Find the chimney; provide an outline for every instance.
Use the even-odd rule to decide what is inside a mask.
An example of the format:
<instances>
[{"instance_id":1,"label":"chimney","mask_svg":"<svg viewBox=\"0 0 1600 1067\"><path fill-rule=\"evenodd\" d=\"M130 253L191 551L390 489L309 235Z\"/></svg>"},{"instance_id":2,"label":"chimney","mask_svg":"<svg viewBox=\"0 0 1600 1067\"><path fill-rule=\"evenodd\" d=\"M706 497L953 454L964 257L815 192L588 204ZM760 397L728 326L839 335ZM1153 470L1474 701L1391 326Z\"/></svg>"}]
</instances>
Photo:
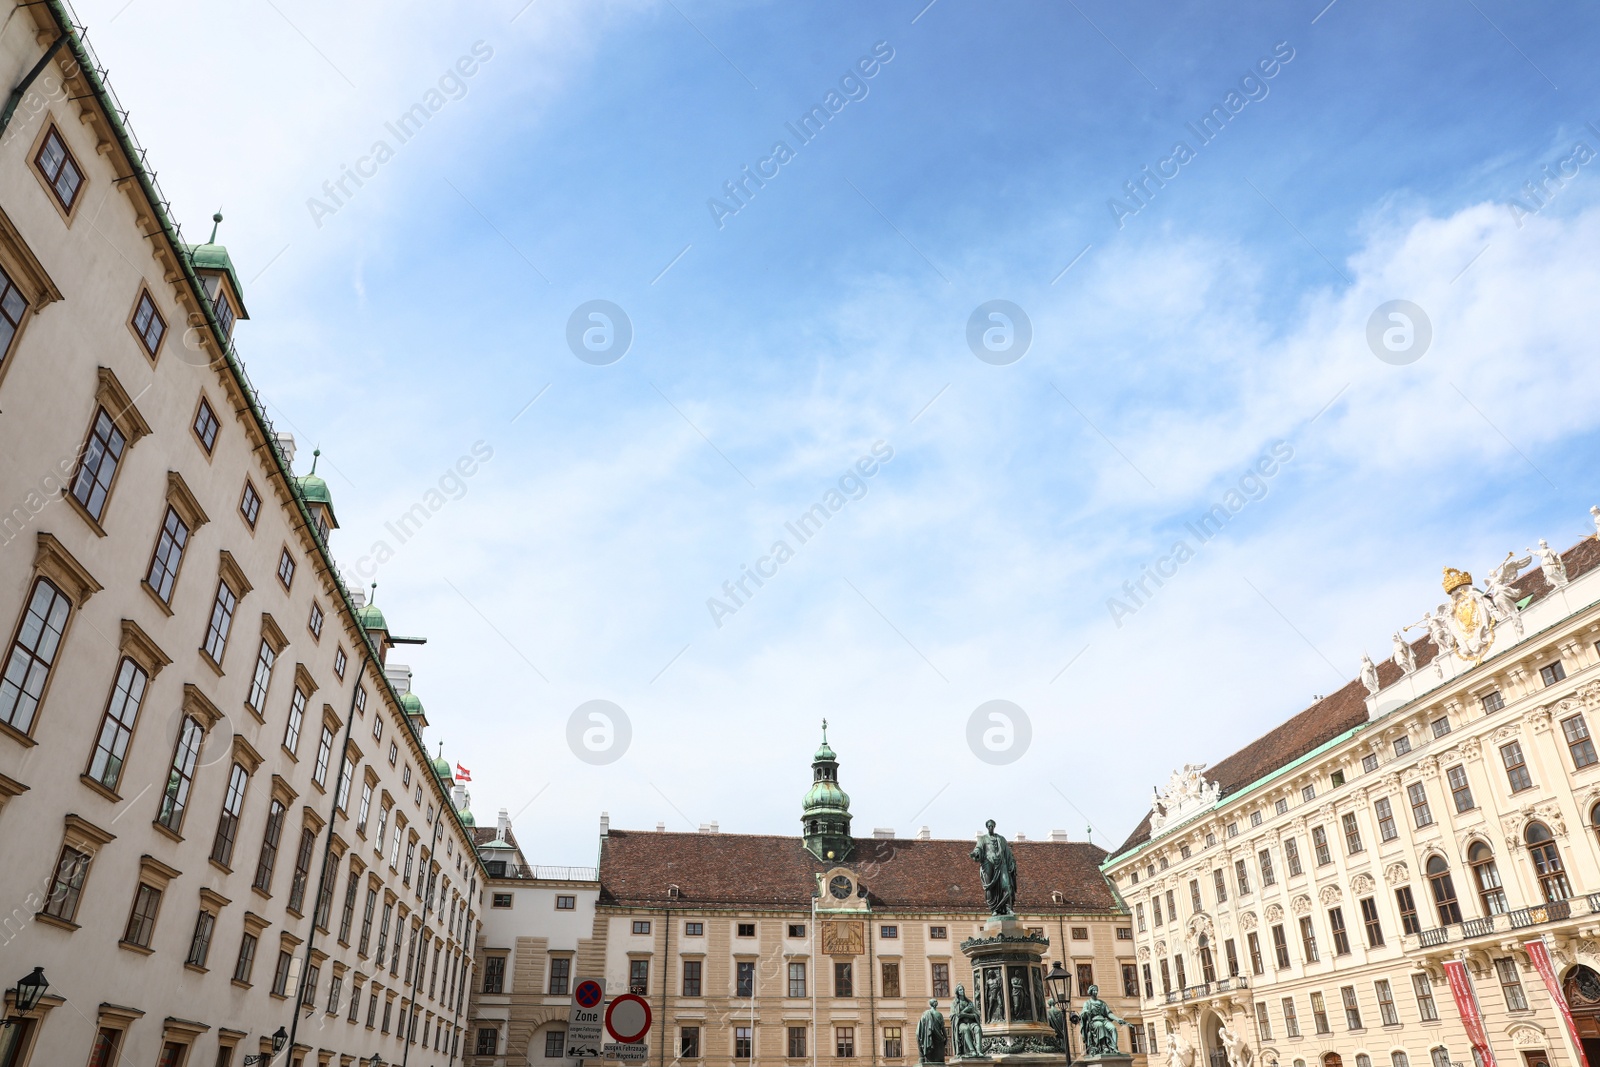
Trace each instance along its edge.
<instances>
[{"instance_id":1,"label":"chimney","mask_svg":"<svg viewBox=\"0 0 1600 1067\"><path fill-rule=\"evenodd\" d=\"M501 808L498 813L496 839L498 841L505 841L509 832L511 826L509 814L507 808Z\"/></svg>"},{"instance_id":2,"label":"chimney","mask_svg":"<svg viewBox=\"0 0 1600 1067\"><path fill-rule=\"evenodd\" d=\"M711 833L718 833L720 832L718 820L712 820L709 825Z\"/></svg>"},{"instance_id":3,"label":"chimney","mask_svg":"<svg viewBox=\"0 0 1600 1067\"><path fill-rule=\"evenodd\" d=\"M719 833L719 825L717 821L710 821L712 822L699 824L699 833L708 833L712 834Z\"/></svg>"},{"instance_id":4,"label":"chimney","mask_svg":"<svg viewBox=\"0 0 1600 1067\"><path fill-rule=\"evenodd\" d=\"M411 691L412 672L408 665L398 664L385 664L384 673L398 695L403 695Z\"/></svg>"},{"instance_id":5,"label":"chimney","mask_svg":"<svg viewBox=\"0 0 1600 1067\"><path fill-rule=\"evenodd\" d=\"M296 452L296 442L293 434L286 432L276 432L275 437L277 445L284 455L288 464L292 467Z\"/></svg>"},{"instance_id":6,"label":"chimney","mask_svg":"<svg viewBox=\"0 0 1600 1067\"><path fill-rule=\"evenodd\" d=\"M1025 842L1027 839L1024 833L1019 832L1015 834L1015 835L1013 840L1019 842Z\"/></svg>"},{"instance_id":7,"label":"chimney","mask_svg":"<svg viewBox=\"0 0 1600 1067\"><path fill-rule=\"evenodd\" d=\"M656 825L656 832L665 832L666 828L666 825L664 821L659 821Z\"/></svg>"},{"instance_id":8,"label":"chimney","mask_svg":"<svg viewBox=\"0 0 1600 1067\"><path fill-rule=\"evenodd\" d=\"M876 839L893 839L895 835L893 828L887 828L875 827L873 830L873 837Z\"/></svg>"},{"instance_id":9,"label":"chimney","mask_svg":"<svg viewBox=\"0 0 1600 1067\"><path fill-rule=\"evenodd\" d=\"M604 838L609 835L610 826L609 813L603 810L600 817L600 836Z\"/></svg>"},{"instance_id":10,"label":"chimney","mask_svg":"<svg viewBox=\"0 0 1600 1067\"><path fill-rule=\"evenodd\" d=\"M931 831L929 827L924 825L917 831L916 838L920 840L931 840Z\"/></svg>"},{"instance_id":11,"label":"chimney","mask_svg":"<svg viewBox=\"0 0 1600 1067\"><path fill-rule=\"evenodd\" d=\"M346 583L349 589L349 598L354 607L358 610L365 607L366 603L366 592L357 584L347 580Z\"/></svg>"},{"instance_id":12,"label":"chimney","mask_svg":"<svg viewBox=\"0 0 1600 1067\"><path fill-rule=\"evenodd\" d=\"M1054 829L1050 831L1049 838L1050 842L1068 842L1070 839L1066 830L1062 829Z\"/></svg>"}]
</instances>

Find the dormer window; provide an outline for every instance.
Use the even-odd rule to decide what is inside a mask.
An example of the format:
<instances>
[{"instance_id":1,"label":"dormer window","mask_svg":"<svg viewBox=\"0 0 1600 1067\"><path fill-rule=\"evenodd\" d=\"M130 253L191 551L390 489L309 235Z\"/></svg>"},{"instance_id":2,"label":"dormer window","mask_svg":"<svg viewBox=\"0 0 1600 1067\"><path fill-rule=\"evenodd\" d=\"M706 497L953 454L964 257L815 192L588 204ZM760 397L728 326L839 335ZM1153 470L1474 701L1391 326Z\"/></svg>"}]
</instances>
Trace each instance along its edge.
<instances>
[{"instance_id":1,"label":"dormer window","mask_svg":"<svg viewBox=\"0 0 1600 1067\"><path fill-rule=\"evenodd\" d=\"M236 315L226 293L218 292L213 299L213 305L218 322L225 337L230 338L235 321Z\"/></svg>"}]
</instances>

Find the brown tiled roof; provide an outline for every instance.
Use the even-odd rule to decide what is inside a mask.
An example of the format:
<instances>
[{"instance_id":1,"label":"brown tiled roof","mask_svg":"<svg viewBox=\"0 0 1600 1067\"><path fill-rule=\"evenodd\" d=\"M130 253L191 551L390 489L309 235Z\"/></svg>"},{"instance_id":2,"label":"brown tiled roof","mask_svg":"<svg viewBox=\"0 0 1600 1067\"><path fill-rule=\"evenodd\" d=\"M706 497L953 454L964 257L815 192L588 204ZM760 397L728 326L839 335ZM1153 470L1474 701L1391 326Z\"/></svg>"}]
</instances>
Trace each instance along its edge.
<instances>
[{"instance_id":1,"label":"brown tiled roof","mask_svg":"<svg viewBox=\"0 0 1600 1067\"><path fill-rule=\"evenodd\" d=\"M1358 677L1243 748L1206 769L1205 778L1220 785L1223 797L1256 781L1366 721L1366 689ZM1561 554L1570 581L1600 566L1600 542L1589 536ZM1523 575L1513 586L1522 597L1531 595L1536 602L1554 589L1537 568ZM1114 851L1118 855L1150 839L1150 818L1148 813L1125 842ZM1429 636L1411 643L1419 669L1432 662L1438 652ZM1390 658L1377 663L1380 686L1389 686L1399 679L1403 672Z\"/></svg>"},{"instance_id":2,"label":"brown tiled roof","mask_svg":"<svg viewBox=\"0 0 1600 1067\"><path fill-rule=\"evenodd\" d=\"M681 905L810 908L816 883L815 875L840 865L853 870L876 907L983 913L984 899L970 840L856 839L852 858L840 863L820 861L805 849L800 837L611 830L603 843L600 867L601 904L646 906ZM1119 911L1119 904L1098 869L1106 851L1089 842L1013 842L1021 891L1016 910L1029 913ZM1063 893L1064 903L1052 902L1052 891ZM676 899L668 896L671 885L679 887Z\"/></svg>"}]
</instances>

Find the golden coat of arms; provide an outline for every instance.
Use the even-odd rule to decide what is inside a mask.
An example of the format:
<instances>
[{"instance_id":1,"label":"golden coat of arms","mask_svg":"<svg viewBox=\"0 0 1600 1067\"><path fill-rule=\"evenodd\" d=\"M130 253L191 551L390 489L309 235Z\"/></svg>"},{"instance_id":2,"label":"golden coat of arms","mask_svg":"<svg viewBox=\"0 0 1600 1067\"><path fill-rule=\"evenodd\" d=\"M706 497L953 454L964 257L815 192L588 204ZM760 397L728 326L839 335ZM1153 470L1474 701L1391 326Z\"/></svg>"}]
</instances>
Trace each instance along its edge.
<instances>
[{"instance_id":1,"label":"golden coat of arms","mask_svg":"<svg viewBox=\"0 0 1600 1067\"><path fill-rule=\"evenodd\" d=\"M1486 655L1494 643L1495 617L1489 598L1472 585L1472 575L1446 566L1442 586L1451 599L1446 620L1458 656L1475 665Z\"/></svg>"}]
</instances>

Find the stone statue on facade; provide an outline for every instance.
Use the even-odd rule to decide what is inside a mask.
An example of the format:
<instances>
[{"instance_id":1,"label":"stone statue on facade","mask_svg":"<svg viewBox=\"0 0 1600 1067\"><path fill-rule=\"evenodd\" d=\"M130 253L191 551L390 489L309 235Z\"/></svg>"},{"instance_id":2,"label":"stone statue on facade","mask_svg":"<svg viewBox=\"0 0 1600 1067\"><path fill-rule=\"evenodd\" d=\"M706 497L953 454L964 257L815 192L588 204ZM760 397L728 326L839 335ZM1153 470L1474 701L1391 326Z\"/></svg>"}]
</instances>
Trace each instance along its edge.
<instances>
[{"instance_id":1,"label":"stone statue on facade","mask_svg":"<svg viewBox=\"0 0 1600 1067\"><path fill-rule=\"evenodd\" d=\"M1368 654L1363 652L1361 668L1361 679L1370 696L1375 696L1381 690L1376 666Z\"/></svg>"},{"instance_id":2,"label":"stone statue on facade","mask_svg":"<svg viewBox=\"0 0 1600 1067\"><path fill-rule=\"evenodd\" d=\"M1596 529L1595 538L1600 540L1600 506L1591 506L1590 513L1593 519Z\"/></svg>"},{"instance_id":3,"label":"stone statue on facade","mask_svg":"<svg viewBox=\"0 0 1600 1067\"><path fill-rule=\"evenodd\" d=\"M1499 622L1511 621L1521 637L1523 627L1516 605L1518 598L1512 586L1520 571L1532 564L1532 555L1517 560L1514 552L1508 552L1506 558L1498 566L1491 568L1485 581L1485 589L1493 612Z\"/></svg>"},{"instance_id":4,"label":"stone statue on facade","mask_svg":"<svg viewBox=\"0 0 1600 1067\"><path fill-rule=\"evenodd\" d=\"M1087 991L1088 998L1082 1005L1078 1013L1085 1058L1094 1058L1119 1055L1117 1026L1125 1025L1125 1021L1114 1015L1108 1005L1098 998L1098 987L1092 984Z\"/></svg>"},{"instance_id":5,"label":"stone statue on facade","mask_svg":"<svg viewBox=\"0 0 1600 1067\"><path fill-rule=\"evenodd\" d=\"M926 1064L940 1064L945 1063L948 1037L944 1018L938 1009L938 1000L929 1000L929 1007L920 1018L917 1029L917 1037L920 1061Z\"/></svg>"},{"instance_id":6,"label":"stone statue on facade","mask_svg":"<svg viewBox=\"0 0 1600 1067\"><path fill-rule=\"evenodd\" d=\"M1077 1017L1073 1014L1065 1000L1058 998L1051 1000L1045 1019L1055 1033L1063 1053L1067 1054L1070 1062L1070 1046L1068 1038L1068 1024L1077 1021Z\"/></svg>"},{"instance_id":7,"label":"stone statue on facade","mask_svg":"<svg viewBox=\"0 0 1600 1067\"><path fill-rule=\"evenodd\" d=\"M978 863L986 902L991 914L997 916L1013 914L1017 887L1016 862L1009 843L995 832L995 821L991 819L986 822L986 833L977 836L976 845L969 856Z\"/></svg>"},{"instance_id":8,"label":"stone statue on facade","mask_svg":"<svg viewBox=\"0 0 1600 1067\"><path fill-rule=\"evenodd\" d=\"M1249 1048L1241 1036L1224 1023L1219 1028L1218 1034L1224 1046L1228 1061L1230 1067L1248 1067L1251 1058Z\"/></svg>"},{"instance_id":9,"label":"stone statue on facade","mask_svg":"<svg viewBox=\"0 0 1600 1067\"><path fill-rule=\"evenodd\" d=\"M1541 568L1546 579L1557 589L1563 588L1569 583L1564 563L1559 553L1548 545L1546 539L1539 539L1539 548L1527 551L1532 555L1537 555L1541 562Z\"/></svg>"},{"instance_id":10,"label":"stone statue on facade","mask_svg":"<svg viewBox=\"0 0 1600 1067\"><path fill-rule=\"evenodd\" d=\"M956 1058L976 1057L980 1055L982 1031L982 1025L977 1005L967 996L963 985L957 984L950 1020L954 1039Z\"/></svg>"},{"instance_id":11,"label":"stone statue on facade","mask_svg":"<svg viewBox=\"0 0 1600 1067\"><path fill-rule=\"evenodd\" d=\"M1405 638L1402 631L1397 631L1392 635L1393 651L1393 661L1402 671L1404 675L1410 675L1416 671L1416 663L1414 653L1409 643Z\"/></svg>"},{"instance_id":12,"label":"stone statue on facade","mask_svg":"<svg viewBox=\"0 0 1600 1067\"><path fill-rule=\"evenodd\" d=\"M1194 1048L1185 1040L1180 1032L1170 1027L1166 1030L1168 1067L1191 1067L1194 1060Z\"/></svg>"}]
</instances>

